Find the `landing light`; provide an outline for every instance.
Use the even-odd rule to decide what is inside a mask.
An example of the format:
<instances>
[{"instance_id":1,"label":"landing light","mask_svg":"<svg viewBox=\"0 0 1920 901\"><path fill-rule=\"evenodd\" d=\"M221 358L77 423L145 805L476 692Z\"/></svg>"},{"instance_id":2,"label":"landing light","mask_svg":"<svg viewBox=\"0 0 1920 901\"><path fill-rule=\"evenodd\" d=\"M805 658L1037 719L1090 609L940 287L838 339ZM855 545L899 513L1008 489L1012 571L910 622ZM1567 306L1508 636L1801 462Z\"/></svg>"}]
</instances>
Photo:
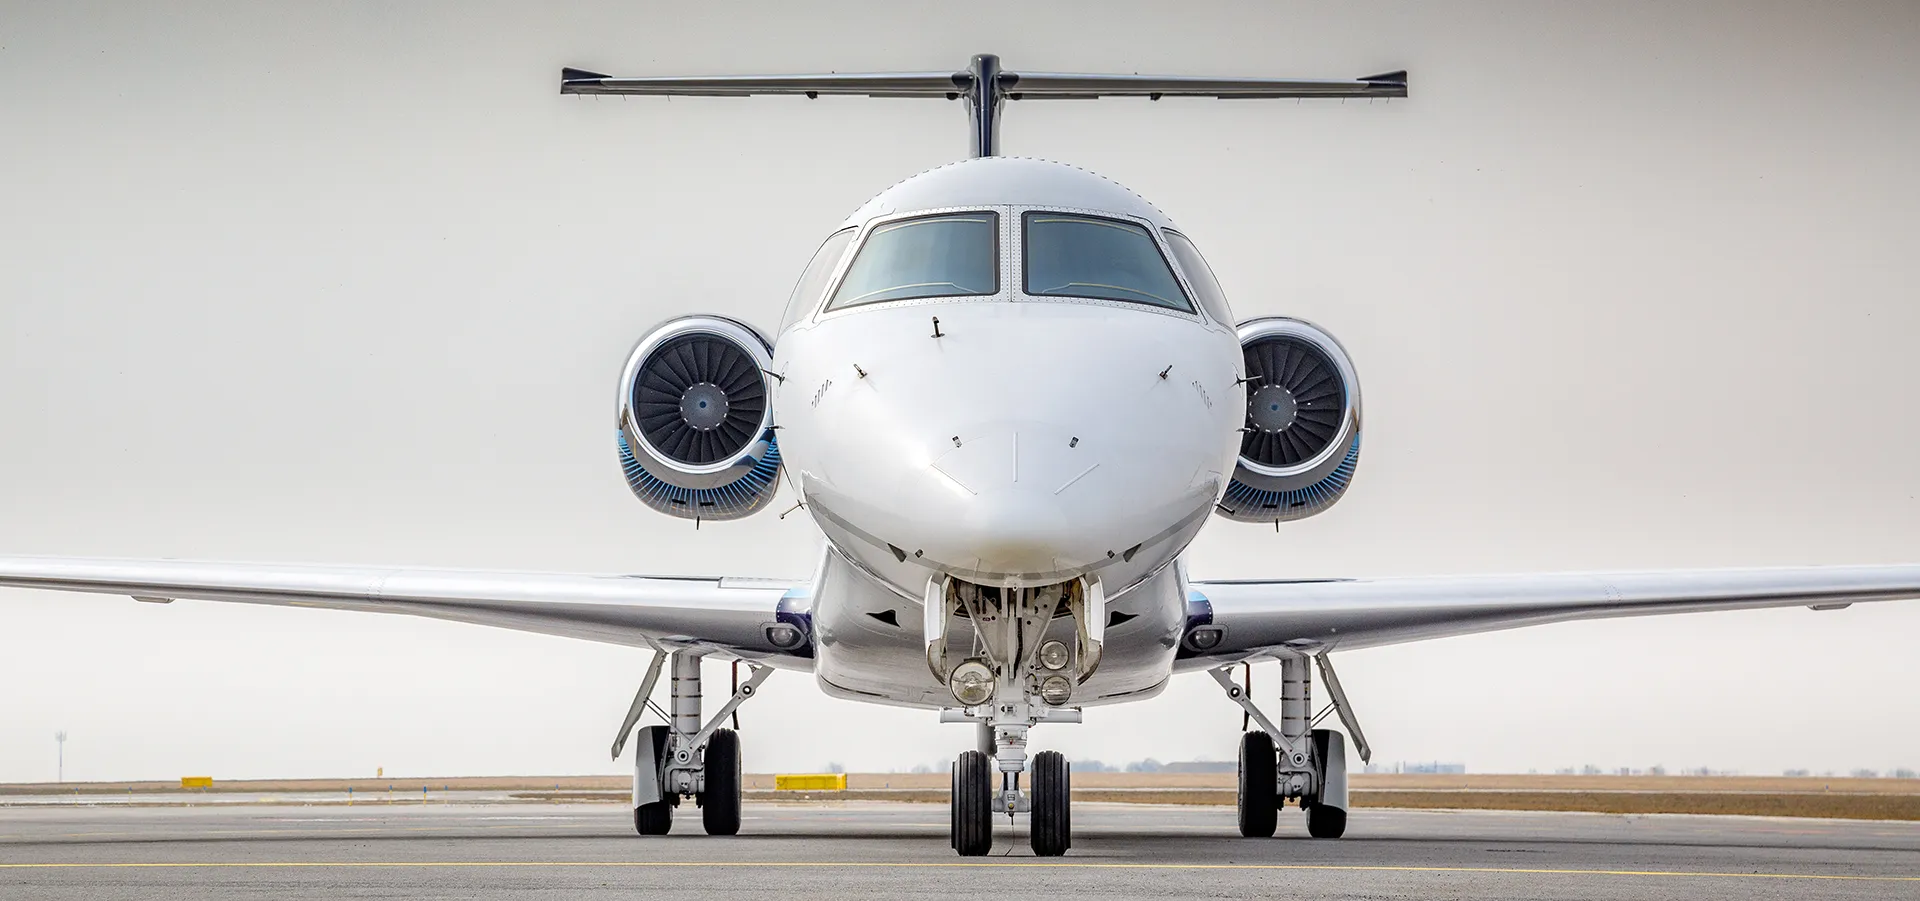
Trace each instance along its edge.
<instances>
[{"instance_id":1,"label":"landing light","mask_svg":"<svg viewBox=\"0 0 1920 901\"><path fill-rule=\"evenodd\" d=\"M962 705L970 707L982 704L991 699L994 693L994 673L981 659L971 658L956 666L949 677L949 687L953 695Z\"/></svg>"},{"instance_id":2,"label":"landing light","mask_svg":"<svg viewBox=\"0 0 1920 901\"><path fill-rule=\"evenodd\" d=\"M1047 641L1040 646L1039 653L1039 661L1047 670L1059 670L1066 666L1069 661L1069 652L1067 647L1063 642L1056 639Z\"/></svg>"}]
</instances>

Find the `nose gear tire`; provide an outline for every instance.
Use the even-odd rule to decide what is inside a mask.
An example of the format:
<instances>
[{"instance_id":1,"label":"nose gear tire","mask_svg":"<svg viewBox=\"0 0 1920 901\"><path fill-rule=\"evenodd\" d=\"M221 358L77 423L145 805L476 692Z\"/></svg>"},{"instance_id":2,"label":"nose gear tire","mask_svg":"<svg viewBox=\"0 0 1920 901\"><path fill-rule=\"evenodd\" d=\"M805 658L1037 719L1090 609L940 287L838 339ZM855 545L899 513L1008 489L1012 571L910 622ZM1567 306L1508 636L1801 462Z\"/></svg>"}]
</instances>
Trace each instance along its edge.
<instances>
[{"instance_id":1,"label":"nose gear tire","mask_svg":"<svg viewBox=\"0 0 1920 901\"><path fill-rule=\"evenodd\" d=\"M742 789L740 744L738 734L731 729L718 729L710 736L705 753L705 791L697 795L706 834L731 836L738 833L741 823Z\"/></svg>"},{"instance_id":2,"label":"nose gear tire","mask_svg":"<svg viewBox=\"0 0 1920 901\"><path fill-rule=\"evenodd\" d=\"M1070 813L1070 766L1060 751L1039 752L1032 760L1030 843L1036 857L1063 856L1071 844Z\"/></svg>"},{"instance_id":3,"label":"nose gear tire","mask_svg":"<svg viewBox=\"0 0 1920 901\"><path fill-rule=\"evenodd\" d=\"M1276 832L1279 801L1277 795L1277 762L1275 749L1271 736L1261 730L1243 733L1239 750L1239 772L1237 786L1237 809L1240 834L1245 837L1272 837Z\"/></svg>"},{"instance_id":4,"label":"nose gear tire","mask_svg":"<svg viewBox=\"0 0 1920 901\"><path fill-rule=\"evenodd\" d=\"M951 845L962 856L984 856L992 850L993 772L991 758L977 750L967 750L960 755L953 768L951 802Z\"/></svg>"}]
</instances>

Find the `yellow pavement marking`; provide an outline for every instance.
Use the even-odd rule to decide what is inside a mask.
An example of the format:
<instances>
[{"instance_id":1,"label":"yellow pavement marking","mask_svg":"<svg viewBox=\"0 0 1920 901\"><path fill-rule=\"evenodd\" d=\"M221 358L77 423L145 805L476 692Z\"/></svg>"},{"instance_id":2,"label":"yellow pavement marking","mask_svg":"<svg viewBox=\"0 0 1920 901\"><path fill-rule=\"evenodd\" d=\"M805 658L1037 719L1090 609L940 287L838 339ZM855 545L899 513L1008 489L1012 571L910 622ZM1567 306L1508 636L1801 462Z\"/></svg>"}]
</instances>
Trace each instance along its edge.
<instances>
[{"instance_id":1,"label":"yellow pavement marking","mask_svg":"<svg viewBox=\"0 0 1920 901\"><path fill-rule=\"evenodd\" d=\"M284 861L280 862L103 862L81 863L0 863L0 869L144 869L241 868L573 868L596 867L644 868L866 868L929 869L933 868L1199 870L1392 872L1693 878L1856 881L1869 882L1920 882L1920 876L1871 876L1832 874L1748 873L1531 868L1457 867L1373 865L1084 863L1070 862L850 862L802 861L399 861Z\"/></svg>"}]
</instances>

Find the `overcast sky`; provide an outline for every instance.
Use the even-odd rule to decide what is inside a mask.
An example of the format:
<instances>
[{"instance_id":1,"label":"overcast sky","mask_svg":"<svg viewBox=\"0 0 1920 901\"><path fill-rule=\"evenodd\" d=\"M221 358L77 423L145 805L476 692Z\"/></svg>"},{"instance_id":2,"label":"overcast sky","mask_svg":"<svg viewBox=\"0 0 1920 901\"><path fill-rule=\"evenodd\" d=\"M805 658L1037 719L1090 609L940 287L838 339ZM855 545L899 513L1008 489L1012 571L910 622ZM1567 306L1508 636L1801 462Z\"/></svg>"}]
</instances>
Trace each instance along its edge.
<instances>
[{"instance_id":1,"label":"overcast sky","mask_svg":"<svg viewBox=\"0 0 1920 901\"><path fill-rule=\"evenodd\" d=\"M1202 244L1240 315L1302 315L1331 329L1358 359L1368 436L1354 489L1326 515L1280 529L1216 521L1191 549L1196 578L1536 571L1920 561L1915 392L1920 386L1920 5L1888 4L1374 4L1330 10L1278 4L771 4L754 11L689 4L0 4L0 552L805 577L820 540L803 516L694 527L653 513L626 493L611 442L615 378L630 344L661 319L705 310L772 326L801 267L832 225L881 188L965 153L959 105L915 100L561 98L561 65L634 75L960 68L974 52L999 52L1009 69L1345 77L1410 68L1413 99L1388 102L1121 101L1010 105L1004 151L1073 162L1141 191ZM53 779L55 729L66 729L72 779L623 772L605 751L647 660L637 650L397 617L0 590L0 781ZM1563 767L1920 768L1920 603L1578 623L1340 655L1341 673L1381 761L1458 760L1477 772ZM780 673L741 714L749 770L938 766L972 741L931 714L827 700L804 675ZM1232 759L1241 714L1206 677L1188 676L1154 701L1090 712L1084 725L1038 729L1035 742L1083 759Z\"/></svg>"}]
</instances>

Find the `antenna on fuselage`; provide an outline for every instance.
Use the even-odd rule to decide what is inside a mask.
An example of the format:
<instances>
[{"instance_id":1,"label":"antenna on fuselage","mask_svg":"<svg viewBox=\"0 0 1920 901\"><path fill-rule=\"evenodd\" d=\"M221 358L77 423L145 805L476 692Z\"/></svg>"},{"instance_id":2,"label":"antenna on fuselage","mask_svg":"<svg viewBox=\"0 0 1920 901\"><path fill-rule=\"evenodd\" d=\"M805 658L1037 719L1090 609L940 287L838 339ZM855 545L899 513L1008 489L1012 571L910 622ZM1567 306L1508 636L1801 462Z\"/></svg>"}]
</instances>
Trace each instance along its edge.
<instances>
[{"instance_id":1,"label":"antenna on fuselage","mask_svg":"<svg viewBox=\"0 0 1920 901\"><path fill-rule=\"evenodd\" d=\"M827 95L964 99L968 114L971 157L997 156L1000 113L1005 100L1092 99L1109 96L1162 97L1210 97L1220 99L1338 98L1407 98L1408 72L1401 70L1350 80L1319 80L1106 74L1023 73L1002 70L998 55L978 54L965 71L946 72L882 73L836 73L808 75L659 76L620 78L575 68L562 68L561 94L682 96Z\"/></svg>"}]
</instances>

